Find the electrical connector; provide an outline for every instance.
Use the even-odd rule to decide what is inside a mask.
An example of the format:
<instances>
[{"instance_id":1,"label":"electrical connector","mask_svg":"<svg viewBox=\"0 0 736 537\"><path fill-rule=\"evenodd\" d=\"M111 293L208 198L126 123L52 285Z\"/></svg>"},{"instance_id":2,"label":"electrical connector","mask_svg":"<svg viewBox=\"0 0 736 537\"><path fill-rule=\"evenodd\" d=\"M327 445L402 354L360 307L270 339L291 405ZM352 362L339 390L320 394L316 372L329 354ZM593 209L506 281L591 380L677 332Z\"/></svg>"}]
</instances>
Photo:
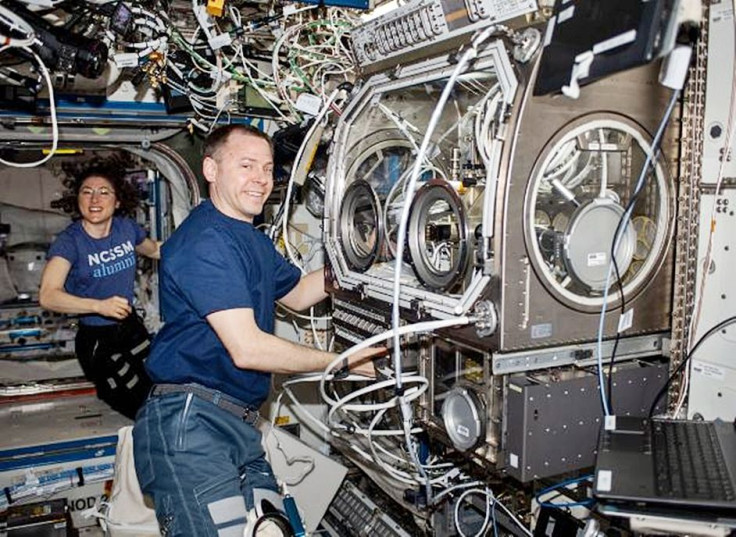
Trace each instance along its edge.
<instances>
[{"instance_id":1,"label":"electrical connector","mask_svg":"<svg viewBox=\"0 0 736 537\"><path fill-rule=\"evenodd\" d=\"M665 59L660 70L659 81L663 86L676 90L680 90L684 87L688 74L692 53L692 47L689 45L677 45Z\"/></svg>"},{"instance_id":2,"label":"electrical connector","mask_svg":"<svg viewBox=\"0 0 736 537\"><path fill-rule=\"evenodd\" d=\"M302 537L306 535L306 533L294 498L287 492L283 499L284 508L293 532L294 537Z\"/></svg>"},{"instance_id":3,"label":"electrical connector","mask_svg":"<svg viewBox=\"0 0 736 537\"><path fill-rule=\"evenodd\" d=\"M206 10L209 15L213 17L221 17L224 12L224 6L225 0L208 0Z\"/></svg>"}]
</instances>

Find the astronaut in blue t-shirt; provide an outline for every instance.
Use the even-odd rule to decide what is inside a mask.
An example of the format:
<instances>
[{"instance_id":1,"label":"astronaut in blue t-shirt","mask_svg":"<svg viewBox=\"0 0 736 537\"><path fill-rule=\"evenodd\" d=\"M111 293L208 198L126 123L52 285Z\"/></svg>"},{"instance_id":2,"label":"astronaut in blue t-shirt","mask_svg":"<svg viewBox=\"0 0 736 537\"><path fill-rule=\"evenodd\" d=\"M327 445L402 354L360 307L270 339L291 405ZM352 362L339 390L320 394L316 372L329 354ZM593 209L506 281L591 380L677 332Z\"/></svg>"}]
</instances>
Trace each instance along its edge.
<instances>
[{"instance_id":1,"label":"astronaut in blue t-shirt","mask_svg":"<svg viewBox=\"0 0 736 537\"><path fill-rule=\"evenodd\" d=\"M273 153L270 138L254 128L233 124L213 131L205 141L203 173L210 186L210 199L195 208L163 246L160 273L160 304L166 323L156 337L146 367L154 384L151 395L137 416L133 432L136 471L142 490L153 498L162 532L170 536L243 535L248 510L253 508L258 491L278 489L252 418L269 393L271 373L321 372L337 355L287 341L273 335L275 300L294 310L303 310L326 298L323 269L304 275L281 256L267 236L253 226L253 218L260 213L273 188ZM375 375L370 358L377 350L369 349L350 358L350 367L356 374Z\"/></svg>"},{"instance_id":2,"label":"astronaut in blue t-shirt","mask_svg":"<svg viewBox=\"0 0 736 537\"><path fill-rule=\"evenodd\" d=\"M134 208L137 203L134 189L124 179L119 168L104 164L91 167L78 176L73 188L80 217L60 233L48 252L48 260L42 276L39 297L41 306L49 310L81 315L74 348L86 377L95 383L98 396L127 417L132 418L147 395L151 383L142 367L142 356L137 356L127 364L119 356L125 358L126 352L147 340L148 336L132 316L137 253L156 259L160 258L160 244L146 237L146 232L132 219L121 216Z\"/></svg>"}]
</instances>

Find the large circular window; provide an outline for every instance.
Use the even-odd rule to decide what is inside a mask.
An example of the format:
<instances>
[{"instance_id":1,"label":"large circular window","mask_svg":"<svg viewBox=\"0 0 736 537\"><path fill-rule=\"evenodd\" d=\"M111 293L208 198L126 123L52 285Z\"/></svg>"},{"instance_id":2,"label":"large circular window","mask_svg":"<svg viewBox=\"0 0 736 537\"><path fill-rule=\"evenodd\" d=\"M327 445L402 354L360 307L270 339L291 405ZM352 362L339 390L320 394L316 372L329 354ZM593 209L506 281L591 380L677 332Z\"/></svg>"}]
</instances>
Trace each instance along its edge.
<instances>
[{"instance_id":1,"label":"large circular window","mask_svg":"<svg viewBox=\"0 0 736 537\"><path fill-rule=\"evenodd\" d=\"M613 114L597 114L581 118L566 127L547 144L533 170L527 193L524 215L527 245L533 265L544 283L557 298L573 306L587 309L601 307L607 280L609 284L609 304L615 305L619 286L623 287L626 298L630 298L644 287L654 271L660 266L671 235L671 187L664 168L658 159L653 159L645 172L645 181L638 195L633 197L651 148L649 137L639 125L624 117ZM615 253L612 249L617 229L621 229ZM614 262L620 276L619 280L614 269Z\"/></svg>"}]
</instances>

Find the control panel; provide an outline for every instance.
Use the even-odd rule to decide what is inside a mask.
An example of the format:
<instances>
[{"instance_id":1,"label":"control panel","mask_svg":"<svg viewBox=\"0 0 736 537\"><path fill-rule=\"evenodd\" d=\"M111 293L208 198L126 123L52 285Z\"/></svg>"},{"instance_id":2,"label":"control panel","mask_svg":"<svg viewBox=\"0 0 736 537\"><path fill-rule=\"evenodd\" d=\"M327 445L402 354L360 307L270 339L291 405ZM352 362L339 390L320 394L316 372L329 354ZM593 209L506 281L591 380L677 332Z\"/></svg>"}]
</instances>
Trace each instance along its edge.
<instances>
[{"instance_id":1,"label":"control panel","mask_svg":"<svg viewBox=\"0 0 736 537\"><path fill-rule=\"evenodd\" d=\"M353 33L353 48L359 65L363 68L444 42L456 37L469 33L494 23L499 23L536 10L537 5L535 0L502 1L498 0L415 0L404 5L355 29ZM431 55L433 46L426 52Z\"/></svg>"},{"instance_id":2,"label":"control panel","mask_svg":"<svg viewBox=\"0 0 736 537\"><path fill-rule=\"evenodd\" d=\"M358 344L368 338L386 331L390 328L390 318L386 312L342 299L336 298L333 301L334 310L332 315L333 326L337 340L348 345Z\"/></svg>"}]
</instances>

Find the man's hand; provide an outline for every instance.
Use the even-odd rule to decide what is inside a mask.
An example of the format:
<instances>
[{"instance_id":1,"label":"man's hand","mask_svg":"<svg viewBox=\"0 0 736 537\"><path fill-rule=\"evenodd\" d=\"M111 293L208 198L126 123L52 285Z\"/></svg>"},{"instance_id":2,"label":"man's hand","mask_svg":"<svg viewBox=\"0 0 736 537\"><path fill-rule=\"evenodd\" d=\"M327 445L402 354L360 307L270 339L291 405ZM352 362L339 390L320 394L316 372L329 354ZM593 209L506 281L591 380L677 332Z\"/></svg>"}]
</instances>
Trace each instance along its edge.
<instances>
[{"instance_id":1,"label":"man's hand","mask_svg":"<svg viewBox=\"0 0 736 537\"><path fill-rule=\"evenodd\" d=\"M388 348L382 347L369 347L354 354L348 358L350 373L372 378L376 378L376 371L373 363L373 359L386 353Z\"/></svg>"},{"instance_id":2,"label":"man's hand","mask_svg":"<svg viewBox=\"0 0 736 537\"><path fill-rule=\"evenodd\" d=\"M132 309L127 299L119 296L114 296L103 300L99 300L97 304L96 311L99 315L120 320L124 319L131 313Z\"/></svg>"}]
</instances>

